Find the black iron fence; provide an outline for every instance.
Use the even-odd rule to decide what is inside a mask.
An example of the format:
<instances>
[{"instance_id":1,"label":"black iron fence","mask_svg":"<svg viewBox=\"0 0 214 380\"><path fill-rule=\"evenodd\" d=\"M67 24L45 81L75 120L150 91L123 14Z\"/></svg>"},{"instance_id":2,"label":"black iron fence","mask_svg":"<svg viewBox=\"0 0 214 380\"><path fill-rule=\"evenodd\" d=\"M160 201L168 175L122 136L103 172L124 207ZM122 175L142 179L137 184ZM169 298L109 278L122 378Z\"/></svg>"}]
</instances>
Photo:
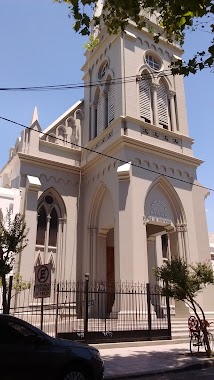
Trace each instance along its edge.
<instances>
[{"instance_id":1,"label":"black iron fence","mask_svg":"<svg viewBox=\"0 0 214 380\"><path fill-rule=\"evenodd\" d=\"M157 287L149 284L145 284L123 282L108 284L101 281L91 283L88 278L83 282L67 282L59 284L53 283L51 289L51 294L50 298L45 298L42 306L41 299L33 299L33 289L34 285L32 282L30 288L20 292L13 290L12 295L10 313L31 323L53 336L82 341L86 341L94 343L105 342L131 341L165 339L171 339L171 328L169 299L161 295Z\"/></svg>"},{"instance_id":2,"label":"black iron fence","mask_svg":"<svg viewBox=\"0 0 214 380\"><path fill-rule=\"evenodd\" d=\"M11 294L10 309L10 314L11 314L28 322L41 329L50 335L55 336L55 330L56 308L57 290L57 286L54 281L51 285L51 294L50 298L45 298L43 304L41 298L34 298L34 281L28 281L28 288L20 291L16 289L13 289Z\"/></svg>"}]
</instances>

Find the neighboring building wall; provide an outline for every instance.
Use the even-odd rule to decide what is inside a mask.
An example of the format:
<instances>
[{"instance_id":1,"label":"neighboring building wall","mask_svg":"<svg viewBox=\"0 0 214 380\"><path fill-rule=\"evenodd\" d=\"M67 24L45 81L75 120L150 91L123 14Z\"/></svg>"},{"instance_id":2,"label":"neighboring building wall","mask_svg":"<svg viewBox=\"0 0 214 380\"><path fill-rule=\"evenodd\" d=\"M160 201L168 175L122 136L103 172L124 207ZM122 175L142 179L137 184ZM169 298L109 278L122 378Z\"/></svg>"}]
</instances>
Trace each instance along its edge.
<instances>
[{"instance_id":1,"label":"neighboring building wall","mask_svg":"<svg viewBox=\"0 0 214 380\"><path fill-rule=\"evenodd\" d=\"M209 233L209 243L211 258L213 270L214 270L214 233L212 232L213 233Z\"/></svg>"},{"instance_id":2,"label":"neighboring building wall","mask_svg":"<svg viewBox=\"0 0 214 380\"><path fill-rule=\"evenodd\" d=\"M12 218L18 213L20 212L21 192L19 189L13 189L4 188L0 187L0 210L2 211L3 217L4 218L6 217L8 212L9 212Z\"/></svg>"}]
</instances>

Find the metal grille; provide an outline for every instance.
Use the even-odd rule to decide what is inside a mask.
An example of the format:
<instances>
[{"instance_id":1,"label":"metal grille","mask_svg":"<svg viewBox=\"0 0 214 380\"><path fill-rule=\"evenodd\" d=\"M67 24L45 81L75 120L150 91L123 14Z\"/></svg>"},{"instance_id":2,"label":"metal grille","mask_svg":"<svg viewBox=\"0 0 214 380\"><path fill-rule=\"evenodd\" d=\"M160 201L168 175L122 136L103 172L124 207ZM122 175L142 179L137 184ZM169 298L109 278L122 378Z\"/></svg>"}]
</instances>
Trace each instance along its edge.
<instances>
[{"instance_id":1,"label":"metal grille","mask_svg":"<svg viewBox=\"0 0 214 380\"><path fill-rule=\"evenodd\" d=\"M163 125L168 127L169 122L168 111L168 101L167 96L166 89L163 83L161 81L157 91L157 98L158 112L158 116L159 124Z\"/></svg>"},{"instance_id":2,"label":"metal grille","mask_svg":"<svg viewBox=\"0 0 214 380\"><path fill-rule=\"evenodd\" d=\"M110 124L114 119L114 85L110 84L108 94L108 124Z\"/></svg>"},{"instance_id":3,"label":"metal grille","mask_svg":"<svg viewBox=\"0 0 214 380\"><path fill-rule=\"evenodd\" d=\"M98 135L102 132L103 128L103 98L101 94L99 94L98 102L97 107L97 135Z\"/></svg>"},{"instance_id":4,"label":"metal grille","mask_svg":"<svg viewBox=\"0 0 214 380\"><path fill-rule=\"evenodd\" d=\"M51 335L74 340L93 342L107 342L167 339L171 339L171 329L169 300L162 296L156 287L152 287L148 284L120 283L107 284L103 282L89 283L89 281L83 282L67 282L56 285L54 282L52 285L51 297L44 299L44 304L42 309L41 299L33 299L33 282L30 288L18 293L14 292L12 300L10 313L27 321L40 328Z\"/></svg>"},{"instance_id":5,"label":"metal grille","mask_svg":"<svg viewBox=\"0 0 214 380\"><path fill-rule=\"evenodd\" d=\"M139 83L139 101L140 113L140 117L144 118L145 120L146 121L151 123L151 96L150 85L148 80L141 79Z\"/></svg>"},{"instance_id":6,"label":"metal grille","mask_svg":"<svg viewBox=\"0 0 214 380\"><path fill-rule=\"evenodd\" d=\"M57 335L66 339L84 340L95 343L98 342L147 340L154 339L171 339L170 314L168 300L161 296L156 288L151 288L149 284L118 283L108 284L102 282L98 283L89 283L85 282L71 285L67 284L58 286L57 331Z\"/></svg>"},{"instance_id":7,"label":"metal grille","mask_svg":"<svg viewBox=\"0 0 214 380\"><path fill-rule=\"evenodd\" d=\"M42 328L47 333L55 337L55 327L56 311L57 291L57 287L55 281L51 285L51 294L50 298L45 298L42 305L42 298L34 299L34 281L29 281L29 289L18 291L14 289L12 291L11 303L10 314L11 314L28 322L39 328Z\"/></svg>"}]
</instances>

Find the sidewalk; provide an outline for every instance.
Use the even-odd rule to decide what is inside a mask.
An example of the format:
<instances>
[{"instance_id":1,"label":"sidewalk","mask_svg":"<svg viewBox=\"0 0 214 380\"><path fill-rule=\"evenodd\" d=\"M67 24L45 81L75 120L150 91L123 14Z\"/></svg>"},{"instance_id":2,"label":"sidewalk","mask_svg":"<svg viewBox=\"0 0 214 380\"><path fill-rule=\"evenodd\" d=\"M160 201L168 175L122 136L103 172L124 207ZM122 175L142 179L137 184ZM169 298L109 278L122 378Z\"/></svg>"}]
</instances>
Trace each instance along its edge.
<instances>
[{"instance_id":1,"label":"sidewalk","mask_svg":"<svg viewBox=\"0 0 214 380\"><path fill-rule=\"evenodd\" d=\"M117 347L111 344L109 349L107 345L103 349L101 345L96 345L100 352L105 362L105 379L113 379L128 378L134 376L150 375L164 372L181 370L187 367L194 369L211 366L214 366L214 360L206 357L202 350L202 354L191 356L189 350L189 343L174 344L170 343L162 345L160 341L156 345L140 346L138 342L134 347L127 343L127 347Z\"/></svg>"}]
</instances>

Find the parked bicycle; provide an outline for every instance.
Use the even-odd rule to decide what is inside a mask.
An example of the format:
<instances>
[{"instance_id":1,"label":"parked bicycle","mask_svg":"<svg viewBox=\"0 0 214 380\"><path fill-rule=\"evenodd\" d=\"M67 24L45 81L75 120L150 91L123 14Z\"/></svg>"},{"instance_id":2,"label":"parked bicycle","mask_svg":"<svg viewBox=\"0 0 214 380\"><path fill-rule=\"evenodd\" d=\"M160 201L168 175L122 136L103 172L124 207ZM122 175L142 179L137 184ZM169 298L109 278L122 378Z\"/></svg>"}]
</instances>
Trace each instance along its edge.
<instances>
[{"instance_id":1,"label":"parked bicycle","mask_svg":"<svg viewBox=\"0 0 214 380\"><path fill-rule=\"evenodd\" d=\"M204 347L205 351L207 351L207 346L204 338L204 334L202 329L203 327L204 321L202 320L201 319L200 324L198 320L195 316L190 316L188 320L189 333L190 337L190 352L193 354L198 353L200 349L200 347ZM207 330L208 338L208 339L210 346L211 351L213 351L214 347L214 340L213 336L211 332ZM206 319L205 323L207 328L210 327L211 322L210 324Z\"/></svg>"}]
</instances>

